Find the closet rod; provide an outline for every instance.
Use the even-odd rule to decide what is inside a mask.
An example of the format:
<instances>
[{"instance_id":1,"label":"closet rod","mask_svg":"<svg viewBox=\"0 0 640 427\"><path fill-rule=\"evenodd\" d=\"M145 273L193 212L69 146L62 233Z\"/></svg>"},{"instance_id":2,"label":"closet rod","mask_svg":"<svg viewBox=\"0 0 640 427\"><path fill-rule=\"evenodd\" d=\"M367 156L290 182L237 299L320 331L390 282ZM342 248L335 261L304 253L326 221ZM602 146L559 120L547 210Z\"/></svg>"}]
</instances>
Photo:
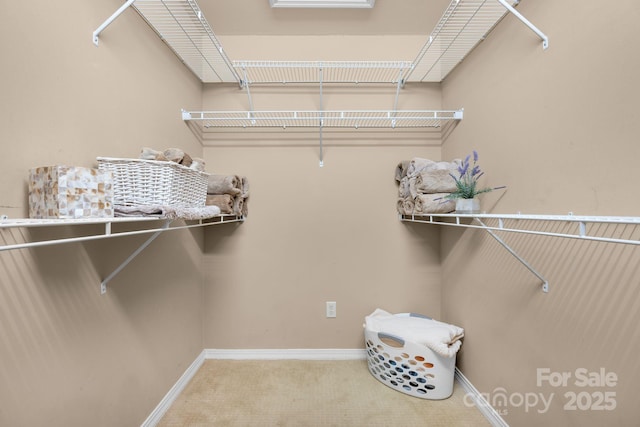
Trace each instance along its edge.
<instances>
[{"instance_id":1,"label":"closet rod","mask_svg":"<svg viewBox=\"0 0 640 427\"><path fill-rule=\"evenodd\" d=\"M99 36L101 32L105 29L118 17L129 7L136 1L134 0L129 0L124 4L101 25L93 33L93 42L97 47L99 44Z\"/></svg>"}]
</instances>

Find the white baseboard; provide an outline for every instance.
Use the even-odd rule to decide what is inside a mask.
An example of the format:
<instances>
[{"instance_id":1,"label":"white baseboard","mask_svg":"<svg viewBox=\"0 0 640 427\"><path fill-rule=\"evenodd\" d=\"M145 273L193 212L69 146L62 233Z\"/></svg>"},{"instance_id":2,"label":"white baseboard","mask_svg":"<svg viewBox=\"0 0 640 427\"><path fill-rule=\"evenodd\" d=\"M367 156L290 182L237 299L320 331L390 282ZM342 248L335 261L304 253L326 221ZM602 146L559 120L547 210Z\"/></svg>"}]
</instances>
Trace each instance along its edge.
<instances>
[{"instance_id":1,"label":"white baseboard","mask_svg":"<svg viewBox=\"0 0 640 427\"><path fill-rule=\"evenodd\" d=\"M480 393L467 378L463 374L456 366L455 373L455 377L456 379L464 389L472 400L474 405L494 427L509 427L506 422L495 410Z\"/></svg>"},{"instance_id":2,"label":"white baseboard","mask_svg":"<svg viewBox=\"0 0 640 427\"><path fill-rule=\"evenodd\" d=\"M204 362L205 358L205 351L202 351L194 361L187 369L148 417L141 425L141 427L154 427L158 423L192 378Z\"/></svg>"},{"instance_id":3,"label":"white baseboard","mask_svg":"<svg viewBox=\"0 0 640 427\"><path fill-rule=\"evenodd\" d=\"M366 351L363 349L204 349L205 359L226 359L249 360L291 360L295 359L300 360L353 360L366 358Z\"/></svg>"}]
</instances>

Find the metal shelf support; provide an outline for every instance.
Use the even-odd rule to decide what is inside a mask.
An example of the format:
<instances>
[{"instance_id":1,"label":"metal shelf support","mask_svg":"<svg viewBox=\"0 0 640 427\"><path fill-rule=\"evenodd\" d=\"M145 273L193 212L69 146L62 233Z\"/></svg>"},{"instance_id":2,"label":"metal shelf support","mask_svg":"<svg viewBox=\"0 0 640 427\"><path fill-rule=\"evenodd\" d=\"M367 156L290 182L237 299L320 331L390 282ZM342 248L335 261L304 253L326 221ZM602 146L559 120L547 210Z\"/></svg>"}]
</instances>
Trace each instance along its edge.
<instances>
[{"instance_id":1,"label":"metal shelf support","mask_svg":"<svg viewBox=\"0 0 640 427\"><path fill-rule=\"evenodd\" d=\"M544 50L548 49L549 42L547 36L533 24L528 20L521 14L512 6L508 4L506 0L496 0L499 2L511 13L516 17L534 32L542 41L542 45Z\"/></svg>"},{"instance_id":2,"label":"metal shelf support","mask_svg":"<svg viewBox=\"0 0 640 427\"><path fill-rule=\"evenodd\" d=\"M489 228L478 218L474 218L485 230L488 233L502 246L522 264L533 274L537 277L542 281L542 289L546 294L549 290L549 284L547 280L539 273L525 260L520 256L505 242Z\"/></svg>"},{"instance_id":3,"label":"metal shelf support","mask_svg":"<svg viewBox=\"0 0 640 427\"><path fill-rule=\"evenodd\" d=\"M106 293L107 288L106 286L108 282L112 279L118 274L145 249L164 231L168 228L172 221L167 219L161 227L161 229L157 231L153 234L139 247L122 263L110 274L102 281L100 289L102 294Z\"/></svg>"},{"instance_id":4,"label":"metal shelf support","mask_svg":"<svg viewBox=\"0 0 640 427\"><path fill-rule=\"evenodd\" d=\"M246 219L241 215L221 215L211 218L198 220L194 223L188 223L171 227L170 226L174 220L151 217L126 217L104 218L56 219L10 219L5 216L0 217L0 230L16 228L50 227L76 225L104 225L104 232L84 236L63 238L21 243L0 245L0 252L5 251L56 245L66 243L75 243L116 237L146 234L153 234L109 275L102 281L100 286L101 294L106 293L106 285L110 281L161 234L166 231L177 230L234 222L242 222ZM160 220L164 221L160 227L130 231L112 232L112 223L155 222Z\"/></svg>"},{"instance_id":5,"label":"metal shelf support","mask_svg":"<svg viewBox=\"0 0 640 427\"><path fill-rule=\"evenodd\" d=\"M134 0L129 0L124 4L101 25L93 33L93 42L97 47L99 44L99 36L101 32L105 29L117 18L129 7L136 1Z\"/></svg>"},{"instance_id":6,"label":"metal shelf support","mask_svg":"<svg viewBox=\"0 0 640 427\"><path fill-rule=\"evenodd\" d=\"M572 214L566 215L536 215L510 214L459 214L455 213L443 214L427 214L420 215L400 215L400 221L481 229L486 231L496 240L532 273L542 281L542 289L546 294L549 289L549 282L501 239L494 231L511 232L543 236L555 237L640 246L640 240L636 239L590 235L587 231L587 224L612 224L633 226L636 231L640 224L640 217L577 216ZM516 224L522 221L564 222L577 224L577 231L573 233L548 232L528 229L515 226L505 227L504 220L515 220ZM490 220L497 221L497 226L486 225L483 220ZM462 223L461 219L476 221L479 225L471 223ZM446 221L447 217L451 220Z\"/></svg>"}]
</instances>

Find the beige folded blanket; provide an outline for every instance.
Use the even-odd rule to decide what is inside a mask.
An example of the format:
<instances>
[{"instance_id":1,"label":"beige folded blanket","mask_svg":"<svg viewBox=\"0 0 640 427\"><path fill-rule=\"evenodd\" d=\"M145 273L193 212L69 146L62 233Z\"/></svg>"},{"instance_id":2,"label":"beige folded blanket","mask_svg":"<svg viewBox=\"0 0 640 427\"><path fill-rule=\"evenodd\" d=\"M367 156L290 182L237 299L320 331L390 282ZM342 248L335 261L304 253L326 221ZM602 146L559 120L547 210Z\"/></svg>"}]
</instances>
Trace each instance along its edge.
<instances>
[{"instance_id":1,"label":"beige folded blanket","mask_svg":"<svg viewBox=\"0 0 640 427\"><path fill-rule=\"evenodd\" d=\"M216 206L220 208L222 214L234 214L234 197L228 194L208 194L206 197L206 206Z\"/></svg>"},{"instance_id":2,"label":"beige folded blanket","mask_svg":"<svg viewBox=\"0 0 640 427\"><path fill-rule=\"evenodd\" d=\"M234 196L241 193L241 179L236 175L219 175L213 174L208 176L207 194L229 194Z\"/></svg>"},{"instance_id":3,"label":"beige folded blanket","mask_svg":"<svg viewBox=\"0 0 640 427\"><path fill-rule=\"evenodd\" d=\"M450 193L436 193L434 194L419 194L414 200L414 214L421 215L419 214L440 213L449 213L455 211L455 201L443 198Z\"/></svg>"},{"instance_id":4,"label":"beige folded blanket","mask_svg":"<svg viewBox=\"0 0 640 427\"><path fill-rule=\"evenodd\" d=\"M114 211L114 215L118 217L130 217L149 216L161 218L194 220L210 218L218 215L222 212L219 207L215 206L189 207L181 207L154 205L145 205L143 206L115 206Z\"/></svg>"}]
</instances>

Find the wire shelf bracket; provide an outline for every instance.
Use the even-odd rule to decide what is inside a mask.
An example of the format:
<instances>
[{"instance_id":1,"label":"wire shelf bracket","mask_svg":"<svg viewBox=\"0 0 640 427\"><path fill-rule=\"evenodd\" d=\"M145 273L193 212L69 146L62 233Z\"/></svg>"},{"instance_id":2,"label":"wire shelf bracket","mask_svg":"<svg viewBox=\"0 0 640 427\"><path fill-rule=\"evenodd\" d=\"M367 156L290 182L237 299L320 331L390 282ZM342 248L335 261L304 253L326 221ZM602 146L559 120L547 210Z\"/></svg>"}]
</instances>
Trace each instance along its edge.
<instances>
[{"instance_id":1,"label":"wire shelf bracket","mask_svg":"<svg viewBox=\"0 0 640 427\"><path fill-rule=\"evenodd\" d=\"M453 213L447 214L399 215L400 221L481 229L486 231L531 272L542 281L542 289L546 294L549 290L549 284L546 279L502 240L495 232L509 232L592 241L640 246L640 240L613 236L588 234L587 224L603 224L628 225L637 230L640 226L640 217L578 216L571 213L567 215L536 215L510 214L462 214ZM523 223L528 221L547 222L563 222L576 225L575 233L563 232L551 232L525 228ZM494 226L486 224L487 219L498 224ZM510 226L505 226L506 219L512 222ZM468 219L471 223L463 223L460 219ZM473 223L475 220L479 225Z\"/></svg>"},{"instance_id":2,"label":"wire shelf bracket","mask_svg":"<svg viewBox=\"0 0 640 427\"><path fill-rule=\"evenodd\" d=\"M440 82L483 40L508 13L512 14L526 25L542 39L544 50L548 47L548 37L513 7L521 0L452 0L450 4L429 36L426 42L414 60L404 79L408 81L427 82Z\"/></svg>"},{"instance_id":3,"label":"wire shelf bracket","mask_svg":"<svg viewBox=\"0 0 640 427\"><path fill-rule=\"evenodd\" d=\"M145 249L164 231L168 228L172 221L167 219L161 227L161 229L155 232L126 259L111 273L102 281L100 286L101 294L106 293L107 289L107 283L118 274Z\"/></svg>"},{"instance_id":4,"label":"wire shelf bracket","mask_svg":"<svg viewBox=\"0 0 640 427\"><path fill-rule=\"evenodd\" d=\"M158 227L129 231L112 232L112 225L117 223L148 222L156 222L163 219L152 217L126 217L104 218L56 219L10 219L4 216L0 217L0 230L18 228L47 227L77 225L105 225L102 232L76 237L66 237L54 239L0 245L0 252L5 251L56 245L66 243L73 243L90 241L116 237L149 234L152 235L100 283L100 294L106 293L108 283L130 263L161 234L166 231L177 230L236 222L244 222L245 217L241 215L220 215L209 219L201 219L191 223L169 227L174 220L164 219L162 225Z\"/></svg>"},{"instance_id":5,"label":"wire shelf bracket","mask_svg":"<svg viewBox=\"0 0 640 427\"><path fill-rule=\"evenodd\" d=\"M523 265L533 274L542 281L542 291L547 294L549 290L549 284L547 280L539 273L523 258L519 255L502 239L493 231L488 227L478 218L474 218L489 235L490 235L502 246Z\"/></svg>"},{"instance_id":6,"label":"wire shelf bracket","mask_svg":"<svg viewBox=\"0 0 640 427\"><path fill-rule=\"evenodd\" d=\"M137 0L129 0L124 4L102 24L93 32L93 42L97 47L99 44L99 35L116 19L128 8Z\"/></svg>"},{"instance_id":7,"label":"wire shelf bracket","mask_svg":"<svg viewBox=\"0 0 640 427\"><path fill-rule=\"evenodd\" d=\"M528 20L521 14L512 6L505 0L496 0L501 4L512 14L517 18L535 33L542 41L542 46L545 51L549 45L549 41L547 36L533 24ZM517 5L520 0L517 0L515 4Z\"/></svg>"}]
</instances>

